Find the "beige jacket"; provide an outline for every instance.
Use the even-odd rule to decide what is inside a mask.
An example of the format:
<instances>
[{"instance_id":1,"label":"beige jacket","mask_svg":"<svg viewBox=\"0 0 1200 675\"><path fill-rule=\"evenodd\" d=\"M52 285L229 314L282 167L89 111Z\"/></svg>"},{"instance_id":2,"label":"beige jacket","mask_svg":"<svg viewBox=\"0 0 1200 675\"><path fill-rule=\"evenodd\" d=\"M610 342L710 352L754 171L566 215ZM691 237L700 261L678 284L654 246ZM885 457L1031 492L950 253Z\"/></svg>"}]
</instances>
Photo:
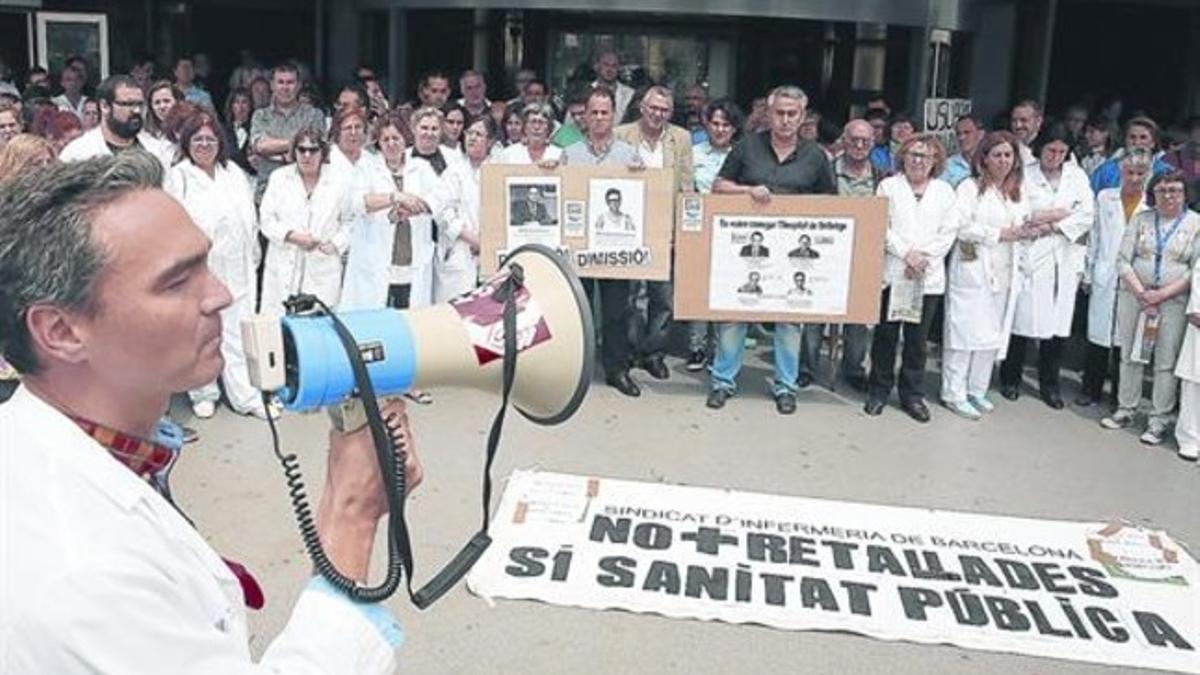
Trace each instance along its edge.
<instances>
[{"instance_id":1,"label":"beige jacket","mask_svg":"<svg viewBox=\"0 0 1200 675\"><path fill-rule=\"evenodd\" d=\"M674 169L678 192L694 192L695 188L691 138L687 131L677 126L667 124L660 141L663 145L664 168ZM643 140L643 136L639 124L635 122L614 128L614 136L638 149Z\"/></svg>"}]
</instances>

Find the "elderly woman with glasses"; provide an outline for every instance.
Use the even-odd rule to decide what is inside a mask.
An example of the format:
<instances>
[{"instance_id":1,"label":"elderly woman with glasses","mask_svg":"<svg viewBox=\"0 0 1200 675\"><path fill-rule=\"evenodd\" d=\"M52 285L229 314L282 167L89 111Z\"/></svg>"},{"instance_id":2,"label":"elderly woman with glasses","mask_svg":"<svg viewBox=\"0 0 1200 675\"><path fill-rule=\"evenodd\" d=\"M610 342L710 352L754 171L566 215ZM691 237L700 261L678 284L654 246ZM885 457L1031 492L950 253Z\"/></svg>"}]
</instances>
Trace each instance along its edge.
<instances>
[{"instance_id":1,"label":"elderly woman with glasses","mask_svg":"<svg viewBox=\"0 0 1200 675\"><path fill-rule=\"evenodd\" d=\"M259 223L250 182L240 168L230 160L226 137L214 115L204 110L185 120L179 130L181 157L166 176L165 187L181 204L212 243L208 257L208 265L213 274L227 287L234 300L222 313L221 349L225 364L220 377L230 405L239 414L265 417L266 413L259 393L249 382L241 335L241 321L255 313ZM220 392L215 381L189 393L196 417L205 419L213 416Z\"/></svg>"},{"instance_id":2,"label":"elderly woman with glasses","mask_svg":"<svg viewBox=\"0 0 1200 675\"><path fill-rule=\"evenodd\" d=\"M549 168L556 166L562 155L562 149L549 143L554 121L553 109L547 104L535 103L524 106L519 113L523 121L524 137L523 141L507 145L497 154L496 163L503 164L537 165Z\"/></svg>"},{"instance_id":3,"label":"elderly woman with glasses","mask_svg":"<svg viewBox=\"0 0 1200 675\"><path fill-rule=\"evenodd\" d=\"M1107 429L1125 428L1133 424L1140 403L1145 365L1153 361L1152 411L1145 431L1139 439L1145 444L1156 445L1163 441L1169 429L1170 417L1178 399L1179 379L1174 373L1188 321L1186 312L1193 268L1200 256L1200 215L1185 208L1185 177L1176 170L1154 176L1147 189L1146 204L1152 208L1134 216L1125 232L1118 258L1118 272L1121 282L1117 303L1117 335L1121 348L1117 411L1100 422Z\"/></svg>"},{"instance_id":4,"label":"elderly woman with glasses","mask_svg":"<svg viewBox=\"0 0 1200 675\"><path fill-rule=\"evenodd\" d=\"M355 217L344 175L327 166L329 148L320 130L309 126L297 132L291 140L290 149L296 161L272 172L260 206L261 230L269 241L264 269L261 312L283 314L283 301L295 293L313 294L331 307L338 305L342 286L342 256L347 250Z\"/></svg>"},{"instance_id":5,"label":"elderly woman with glasses","mask_svg":"<svg viewBox=\"0 0 1200 675\"><path fill-rule=\"evenodd\" d=\"M881 181L876 194L889 199L884 286L879 323L875 328L871 350L871 367L865 413L874 416L882 412L896 379L895 364L896 350L903 332L904 343L899 381L900 408L921 424L930 420L930 413L924 401L924 382L928 336L945 288L945 258L953 245L958 227L955 190L948 183L934 178L942 173L946 160L943 145L933 135L916 135L903 142L896 155L898 173ZM920 297L917 315L889 321L889 305L898 287L907 286L906 280Z\"/></svg>"}]
</instances>

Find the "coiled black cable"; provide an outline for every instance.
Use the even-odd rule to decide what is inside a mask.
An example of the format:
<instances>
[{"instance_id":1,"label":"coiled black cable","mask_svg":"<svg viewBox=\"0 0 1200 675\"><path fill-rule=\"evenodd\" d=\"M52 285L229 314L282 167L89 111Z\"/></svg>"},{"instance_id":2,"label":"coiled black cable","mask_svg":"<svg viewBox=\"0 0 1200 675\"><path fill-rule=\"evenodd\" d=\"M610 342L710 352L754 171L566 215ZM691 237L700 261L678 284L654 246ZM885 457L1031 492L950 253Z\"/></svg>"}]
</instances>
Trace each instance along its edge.
<instances>
[{"instance_id":1,"label":"coiled black cable","mask_svg":"<svg viewBox=\"0 0 1200 675\"><path fill-rule=\"evenodd\" d=\"M412 554L403 512L407 488L405 470L406 447L397 420L393 414L385 421L380 415L372 384L349 332L334 313L319 298L309 297L329 317L347 349L372 436L389 506L388 566L385 580L377 586L364 586L360 582L341 573L326 554L322 546L299 467L299 461L295 454L283 455L280 449L278 434L273 417L267 415L274 451L284 470L290 498L304 544L317 572L356 601L370 603L383 601L395 592L407 568L411 595ZM270 394L263 392L264 407L269 405ZM310 300L304 297L297 305ZM391 485L386 485L389 476Z\"/></svg>"}]
</instances>

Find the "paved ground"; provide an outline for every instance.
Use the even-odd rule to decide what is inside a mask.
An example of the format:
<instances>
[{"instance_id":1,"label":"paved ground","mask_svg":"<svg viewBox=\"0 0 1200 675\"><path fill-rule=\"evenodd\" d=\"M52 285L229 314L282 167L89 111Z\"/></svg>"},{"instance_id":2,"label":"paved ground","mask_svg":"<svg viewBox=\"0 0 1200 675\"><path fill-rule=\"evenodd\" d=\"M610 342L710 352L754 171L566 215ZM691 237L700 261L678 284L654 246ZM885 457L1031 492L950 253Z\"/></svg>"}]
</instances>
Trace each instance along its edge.
<instances>
[{"instance_id":1,"label":"paved ground","mask_svg":"<svg viewBox=\"0 0 1200 675\"><path fill-rule=\"evenodd\" d=\"M659 383L635 372L645 391L641 399L627 399L597 382L579 415L562 427L545 429L511 416L494 475L503 477L516 467L804 496L1058 519L1098 520L1121 518L1166 529L1182 542L1200 542L1200 469L1178 460L1170 450L1141 447L1133 433L1103 431L1096 423L1097 409L1050 411L1029 389L1017 404L1000 400L999 411L981 423L966 422L935 406L933 423L919 426L893 406L878 420L864 416L860 397L843 386L836 394L817 385L802 392L796 416L778 417L767 395L769 372L761 358L754 358L742 376L744 392L718 413L704 408L704 380L675 366L672 380ZM933 646L893 643L848 634L797 632L505 601L489 606L460 587L424 614L397 598L390 602L408 632L403 671L413 673L915 673L1126 673L1130 670ZM218 549L247 563L264 583L270 606L251 618L256 655L280 628L308 570L264 424L225 412L200 425L202 441L188 448L174 478L175 494ZM410 510L420 581L454 553L478 526L479 476L484 440L496 400L480 393L445 390L430 407L411 406L427 477ZM325 432L324 415L286 418L282 438L304 458L309 485L320 485Z\"/></svg>"}]
</instances>

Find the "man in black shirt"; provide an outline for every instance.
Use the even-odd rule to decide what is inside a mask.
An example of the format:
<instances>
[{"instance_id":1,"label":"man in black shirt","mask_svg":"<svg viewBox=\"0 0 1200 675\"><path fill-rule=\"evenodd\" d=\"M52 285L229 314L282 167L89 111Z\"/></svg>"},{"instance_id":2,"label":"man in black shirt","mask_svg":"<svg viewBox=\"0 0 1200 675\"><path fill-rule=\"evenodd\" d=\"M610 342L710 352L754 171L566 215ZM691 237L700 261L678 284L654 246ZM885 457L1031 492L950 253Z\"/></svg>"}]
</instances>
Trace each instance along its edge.
<instances>
[{"instance_id":1,"label":"man in black shirt","mask_svg":"<svg viewBox=\"0 0 1200 675\"><path fill-rule=\"evenodd\" d=\"M734 148L726 159L713 186L713 193L748 194L756 201L765 204L770 202L773 194L837 194L826 153L814 142L799 140L798 132L805 116L807 96L798 86L781 86L773 90L768 99L769 131L748 134ZM726 323L719 326L718 347L712 370L711 391L706 401L709 408L720 409L735 390L736 377L741 366L748 323ZM783 415L795 412L801 325L778 323L774 332L774 376L773 390L777 411Z\"/></svg>"}]
</instances>

